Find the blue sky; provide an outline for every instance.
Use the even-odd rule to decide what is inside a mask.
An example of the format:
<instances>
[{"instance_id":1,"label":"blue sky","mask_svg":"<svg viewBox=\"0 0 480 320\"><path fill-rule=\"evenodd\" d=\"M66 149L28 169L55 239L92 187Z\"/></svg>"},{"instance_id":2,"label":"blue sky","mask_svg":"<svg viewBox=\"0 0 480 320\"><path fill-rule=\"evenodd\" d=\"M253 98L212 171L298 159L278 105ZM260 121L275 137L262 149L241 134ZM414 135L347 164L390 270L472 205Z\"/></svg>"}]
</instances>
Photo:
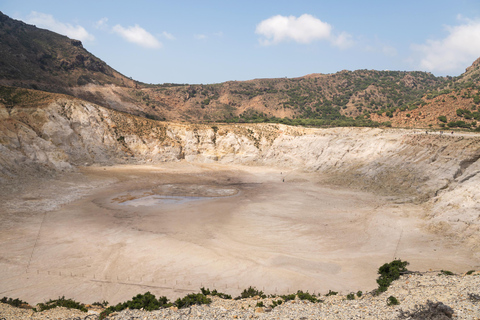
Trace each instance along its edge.
<instances>
[{"instance_id":1,"label":"blue sky","mask_svg":"<svg viewBox=\"0 0 480 320\"><path fill-rule=\"evenodd\" d=\"M333 73L344 69L409 70L429 71L436 75L459 75L480 56L480 0L353 1L293 0L193 1L129 1L85 0L81 1L25 0L0 0L0 11L13 18L81 40L85 48L123 74L145 83L216 83L231 80L247 80L257 78L296 77L312 73Z\"/></svg>"}]
</instances>

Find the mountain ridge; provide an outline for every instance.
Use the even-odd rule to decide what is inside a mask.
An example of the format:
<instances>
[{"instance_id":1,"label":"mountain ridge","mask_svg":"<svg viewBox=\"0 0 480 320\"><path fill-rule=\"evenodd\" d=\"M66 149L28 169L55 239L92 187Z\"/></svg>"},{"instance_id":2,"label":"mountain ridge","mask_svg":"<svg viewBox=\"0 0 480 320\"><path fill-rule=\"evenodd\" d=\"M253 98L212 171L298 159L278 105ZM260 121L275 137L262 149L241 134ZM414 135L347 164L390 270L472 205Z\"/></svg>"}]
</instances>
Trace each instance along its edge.
<instances>
[{"instance_id":1,"label":"mountain ridge","mask_svg":"<svg viewBox=\"0 0 480 320\"><path fill-rule=\"evenodd\" d=\"M182 121L200 123L222 122L245 123L270 122L296 125L323 126L382 126L436 128L455 128L472 129L477 127L476 115L471 103L479 94L479 72L480 59L478 59L459 77L437 77L428 72L412 71L345 70L329 74L314 73L294 78L265 78L242 81L229 81L217 84L148 84L133 80L123 75L87 51L79 41L12 19L0 12L0 85L27 88L66 94L116 110L157 120ZM448 96L451 91L470 88L466 94L463 90L454 104ZM447 124L440 121L439 116L447 117ZM437 102L446 100L446 105L441 105ZM456 115L459 108L465 110Z\"/></svg>"}]
</instances>

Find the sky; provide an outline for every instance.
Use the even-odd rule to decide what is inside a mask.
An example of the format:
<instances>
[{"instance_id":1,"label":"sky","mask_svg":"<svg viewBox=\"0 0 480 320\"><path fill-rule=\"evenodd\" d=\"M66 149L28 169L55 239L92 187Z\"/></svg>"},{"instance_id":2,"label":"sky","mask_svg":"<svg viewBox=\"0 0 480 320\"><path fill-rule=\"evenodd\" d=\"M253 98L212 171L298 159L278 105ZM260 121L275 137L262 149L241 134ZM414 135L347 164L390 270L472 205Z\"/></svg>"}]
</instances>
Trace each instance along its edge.
<instances>
[{"instance_id":1,"label":"sky","mask_svg":"<svg viewBox=\"0 0 480 320\"><path fill-rule=\"evenodd\" d=\"M458 76L480 56L480 0L423 0L385 1L263 0L225 0L131 1L85 0L81 1L59 0L0 0L0 11L12 18L80 40L87 50L123 74L136 80L152 84L171 83L208 84L236 80L247 80L259 78L297 77L313 73L333 73L343 70L372 69L378 70L427 71L439 76Z\"/></svg>"}]
</instances>

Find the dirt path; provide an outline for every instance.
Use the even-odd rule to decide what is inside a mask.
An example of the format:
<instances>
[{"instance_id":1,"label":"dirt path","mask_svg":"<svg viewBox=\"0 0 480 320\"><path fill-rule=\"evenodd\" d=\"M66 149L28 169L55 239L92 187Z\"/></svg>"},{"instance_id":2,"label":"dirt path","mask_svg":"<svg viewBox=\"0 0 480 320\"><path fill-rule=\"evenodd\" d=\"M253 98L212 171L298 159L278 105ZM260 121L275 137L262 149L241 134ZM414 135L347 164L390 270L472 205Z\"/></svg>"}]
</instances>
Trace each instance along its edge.
<instances>
[{"instance_id":1,"label":"dirt path","mask_svg":"<svg viewBox=\"0 0 480 320\"><path fill-rule=\"evenodd\" d=\"M64 295L84 302L107 301L115 303L147 291L172 298L206 287L237 295L241 290L251 285L270 293L286 293L299 289L326 293L329 289L345 292L375 289L376 269L382 264L397 258L409 261L413 270L444 269L461 272L478 267L467 252L444 239L422 232L423 207L410 204L396 204L376 195L323 185L320 175L276 168L195 164L184 162L153 166L92 167L46 185L29 188L5 198L1 206L0 223L0 296L18 297L31 303Z\"/></svg>"}]
</instances>

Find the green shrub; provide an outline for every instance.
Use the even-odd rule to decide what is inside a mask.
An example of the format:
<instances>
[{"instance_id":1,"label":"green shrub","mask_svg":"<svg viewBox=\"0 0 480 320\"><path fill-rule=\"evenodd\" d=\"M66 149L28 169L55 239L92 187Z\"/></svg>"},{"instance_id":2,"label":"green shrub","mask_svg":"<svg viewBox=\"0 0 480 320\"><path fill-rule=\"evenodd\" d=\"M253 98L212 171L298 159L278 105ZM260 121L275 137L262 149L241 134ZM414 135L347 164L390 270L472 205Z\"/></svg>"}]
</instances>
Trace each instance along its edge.
<instances>
[{"instance_id":1,"label":"green shrub","mask_svg":"<svg viewBox=\"0 0 480 320\"><path fill-rule=\"evenodd\" d=\"M409 263L405 261L395 260L389 263L386 263L379 268L378 273L380 275L377 281L378 286L379 284L378 292L385 292L391 284L395 280L399 279L401 273L404 273L408 271L406 267Z\"/></svg>"},{"instance_id":2,"label":"green shrub","mask_svg":"<svg viewBox=\"0 0 480 320\"><path fill-rule=\"evenodd\" d=\"M257 301L256 307L264 307L263 301L259 301L258 303Z\"/></svg>"},{"instance_id":3,"label":"green shrub","mask_svg":"<svg viewBox=\"0 0 480 320\"><path fill-rule=\"evenodd\" d=\"M444 123L447 123L447 119L446 116L442 115L443 116L439 116L438 119L440 121Z\"/></svg>"},{"instance_id":4,"label":"green shrub","mask_svg":"<svg viewBox=\"0 0 480 320\"><path fill-rule=\"evenodd\" d=\"M336 295L339 293L331 290L329 290L329 291L326 295L327 296L331 296Z\"/></svg>"},{"instance_id":5,"label":"green shrub","mask_svg":"<svg viewBox=\"0 0 480 320\"><path fill-rule=\"evenodd\" d=\"M223 299L232 299L231 295L230 295L223 293L219 292L215 289L212 291L211 292L209 288L206 289L202 287L201 290L200 288L202 294L206 296L209 295L213 296L217 296Z\"/></svg>"},{"instance_id":6,"label":"green shrub","mask_svg":"<svg viewBox=\"0 0 480 320\"><path fill-rule=\"evenodd\" d=\"M470 275L474 273L476 271L474 270L469 270L466 274L466 275Z\"/></svg>"},{"instance_id":7,"label":"green shrub","mask_svg":"<svg viewBox=\"0 0 480 320\"><path fill-rule=\"evenodd\" d=\"M55 300L49 300L48 302L44 303L39 303L37 306L36 311L42 311L52 309L58 307L63 307L73 309L77 309L84 312L88 312L84 304L79 303L71 299L66 299L63 295L62 297Z\"/></svg>"},{"instance_id":8,"label":"green shrub","mask_svg":"<svg viewBox=\"0 0 480 320\"><path fill-rule=\"evenodd\" d=\"M31 309L31 307L28 303L17 298L15 299L4 297L1 300L0 298L0 302L7 304L8 304L14 307L21 308Z\"/></svg>"},{"instance_id":9,"label":"green shrub","mask_svg":"<svg viewBox=\"0 0 480 320\"><path fill-rule=\"evenodd\" d=\"M284 295L282 295L281 298L286 302L292 300L294 300L296 295L297 294L292 293L294 294Z\"/></svg>"},{"instance_id":10,"label":"green shrub","mask_svg":"<svg viewBox=\"0 0 480 320\"><path fill-rule=\"evenodd\" d=\"M282 300L272 300L272 304L271 307L272 309L276 307L277 306L281 305L283 302Z\"/></svg>"},{"instance_id":11,"label":"green shrub","mask_svg":"<svg viewBox=\"0 0 480 320\"><path fill-rule=\"evenodd\" d=\"M175 301L175 305L180 309L181 308L191 307L189 306L196 305L209 304L213 301L211 299L200 293L196 294L189 294L183 298L179 298Z\"/></svg>"},{"instance_id":12,"label":"green shrub","mask_svg":"<svg viewBox=\"0 0 480 320\"><path fill-rule=\"evenodd\" d=\"M307 292L302 292L304 291L298 290L296 296L301 300L307 300L313 303L319 302L318 301L317 297L314 296Z\"/></svg>"},{"instance_id":13,"label":"green shrub","mask_svg":"<svg viewBox=\"0 0 480 320\"><path fill-rule=\"evenodd\" d=\"M440 270L441 274L446 275L454 275L454 273L450 271L446 270L441 270L441 272Z\"/></svg>"},{"instance_id":14,"label":"green shrub","mask_svg":"<svg viewBox=\"0 0 480 320\"><path fill-rule=\"evenodd\" d=\"M348 295L347 293L346 299L349 300L355 300L355 294L353 293L349 293Z\"/></svg>"},{"instance_id":15,"label":"green shrub","mask_svg":"<svg viewBox=\"0 0 480 320\"><path fill-rule=\"evenodd\" d=\"M104 300L103 302L95 302L91 304L94 306L107 307L109 303L108 302Z\"/></svg>"},{"instance_id":16,"label":"green shrub","mask_svg":"<svg viewBox=\"0 0 480 320\"><path fill-rule=\"evenodd\" d=\"M396 297L392 296L389 296L387 299L387 305L391 306L394 305L398 305L400 304Z\"/></svg>"},{"instance_id":17,"label":"green shrub","mask_svg":"<svg viewBox=\"0 0 480 320\"><path fill-rule=\"evenodd\" d=\"M117 304L116 306L107 308L107 310L114 311L120 311L128 308L131 309L143 309L148 311L157 310L161 308L172 306L172 304L168 302L167 298L163 296L158 299L154 295L149 292L144 293L146 294L139 294L128 301L121 303Z\"/></svg>"},{"instance_id":18,"label":"green shrub","mask_svg":"<svg viewBox=\"0 0 480 320\"><path fill-rule=\"evenodd\" d=\"M237 297L237 299L242 298L251 298L256 296L260 296L262 298L266 298L266 296L263 292L258 290L254 287L251 287L251 285L248 289L244 289L244 291L242 292L240 297Z\"/></svg>"},{"instance_id":19,"label":"green shrub","mask_svg":"<svg viewBox=\"0 0 480 320\"><path fill-rule=\"evenodd\" d=\"M360 297L358 298L362 297L363 293L362 291L359 291L356 293L357 297Z\"/></svg>"}]
</instances>

